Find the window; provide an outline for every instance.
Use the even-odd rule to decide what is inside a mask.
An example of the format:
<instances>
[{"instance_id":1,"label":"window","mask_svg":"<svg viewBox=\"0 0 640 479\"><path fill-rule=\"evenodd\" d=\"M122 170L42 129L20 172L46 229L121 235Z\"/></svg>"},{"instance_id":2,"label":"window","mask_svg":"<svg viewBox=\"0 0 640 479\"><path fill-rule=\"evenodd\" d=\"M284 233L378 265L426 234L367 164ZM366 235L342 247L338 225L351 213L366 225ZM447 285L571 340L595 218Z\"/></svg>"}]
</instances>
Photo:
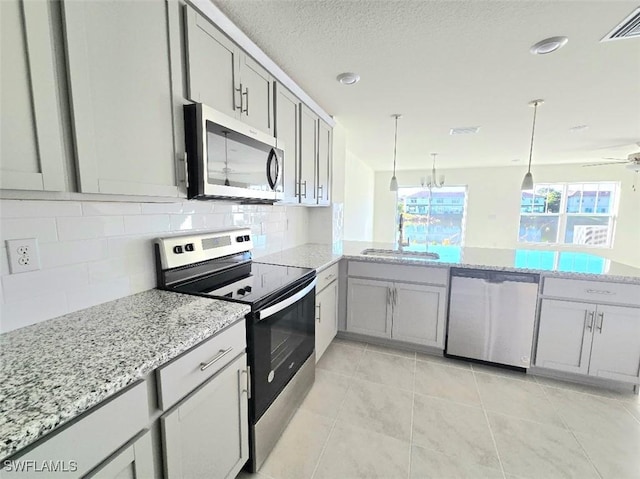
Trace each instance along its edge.
<instances>
[{"instance_id":1,"label":"window","mask_svg":"<svg viewBox=\"0 0 640 479\"><path fill-rule=\"evenodd\" d=\"M457 246L458 251L463 242L464 232L466 198L467 192L465 187L448 186L431 190L431 195L428 189L417 187L402 187L398 189L397 210L398 215L403 213L403 237L405 241L409 240L410 244L405 250L424 251L428 244L430 250L437 251L443 257L441 250L430 246ZM396 230L396 241L399 236Z\"/></svg>"},{"instance_id":2,"label":"window","mask_svg":"<svg viewBox=\"0 0 640 479\"><path fill-rule=\"evenodd\" d=\"M592 183L535 184L533 191L521 192L521 207L519 231L519 241L529 243L574 244L608 247L612 244L614 223L617 205L616 200L617 184L609 182Z\"/></svg>"}]
</instances>

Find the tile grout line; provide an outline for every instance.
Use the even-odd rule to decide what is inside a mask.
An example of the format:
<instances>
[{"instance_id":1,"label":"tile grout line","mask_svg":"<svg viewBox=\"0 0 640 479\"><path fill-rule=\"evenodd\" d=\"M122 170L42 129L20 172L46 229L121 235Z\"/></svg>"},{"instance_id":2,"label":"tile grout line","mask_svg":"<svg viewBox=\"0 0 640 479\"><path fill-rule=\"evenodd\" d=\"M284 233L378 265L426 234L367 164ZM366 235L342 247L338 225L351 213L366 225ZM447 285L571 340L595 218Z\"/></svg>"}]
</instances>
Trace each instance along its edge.
<instances>
[{"instance_id":1,"label":"tile grout line","mask_svg":"<svg viewBox=\"0 0 640 479\"><path fill-rule=\"evenodd\" d=\"M506 473L500 455L495 437L488 417L487 411L484 404L477 380L475 370L473 369L473 365L471 365L471 369L474 380L474 382L484 416L489 430L499 463L502 474L504 479L506 479Z\"/></svg>"},{"instance_id":2,"label":"tile grout line","mask_svg":"<svg viewBox=\"0 0 640 479\"><path fill-rule=\"evenodd\" d=\"M536 382L543 391L545 397L549 402L558 416L561 420L567 431L569 432L576 442L591 466L598 476L598 477L603 478L603 476L598 469L591 459L585 448L575 434L573 430L569 426L561 412L558 410L551 400L543 384L540 383L534 375Z\"/></svg>"},{"instance_id":3,"label":"tile grout line","mask_svg":"<svg viewBox=\"0 0 640 479\"><path fill-rule=\"evenodd\" d=\"M356 366L354 373L348 376L350 380L341 403L336 412L335 418L333 420L329 433L326 438L311 475L310 479L314 479L331 437L338 421L338 418L340 411L346 402L347 396L351 388L355 377L355 373L358 369L363 357L366 350L366 345L361 351L360 357Z\"/></svg>"}]
</instances>

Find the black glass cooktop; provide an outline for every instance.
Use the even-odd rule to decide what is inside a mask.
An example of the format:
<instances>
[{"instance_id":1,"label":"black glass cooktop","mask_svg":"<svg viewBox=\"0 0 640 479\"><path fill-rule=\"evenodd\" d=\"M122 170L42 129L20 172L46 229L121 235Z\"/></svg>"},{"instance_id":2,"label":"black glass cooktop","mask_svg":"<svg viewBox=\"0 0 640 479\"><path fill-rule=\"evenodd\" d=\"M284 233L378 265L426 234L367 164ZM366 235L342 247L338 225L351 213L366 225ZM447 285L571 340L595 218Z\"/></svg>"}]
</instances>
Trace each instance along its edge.
<instances>
[{"instance_id":1,"label":"black glass cooktop","mask_svg":"<svg viewBox=\"0 0 640 479\"><path fill-rule=\"evenodd\" d=\"M176 286L172 289L177 291L194 294L204 295L220 299L228 299L252 305L259 302L263 302L274 295L285 294L288 289L302 282L315 276L315 269L269 264L250 261L224 270L214 272Z\"/></svg>"}]
</instances>

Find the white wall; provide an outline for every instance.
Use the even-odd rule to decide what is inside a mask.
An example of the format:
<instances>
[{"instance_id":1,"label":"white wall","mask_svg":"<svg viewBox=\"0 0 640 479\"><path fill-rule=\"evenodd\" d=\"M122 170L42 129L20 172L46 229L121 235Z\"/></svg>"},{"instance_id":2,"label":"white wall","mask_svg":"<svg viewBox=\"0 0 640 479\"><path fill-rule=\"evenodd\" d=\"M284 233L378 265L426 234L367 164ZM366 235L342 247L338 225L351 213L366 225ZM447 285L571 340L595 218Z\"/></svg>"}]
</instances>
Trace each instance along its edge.
<instances>
[{"instance_id":1,"label":"white wall","mask_svg":"<svg viewBox=\"0 0 640 479\"><path fill-rule=\"evenodd\" d=\"M345 171L344 214L344 240L373 240L374 215L374 194L375 176L372 169L356 156L347 150L346 156Z\"/></svg>"},{"instance_id":2,"label":"white wall","mask_svg":"<svg viewBox=\"0 0 640 479\"><path fill-rule=\"evenodd\" d=\"M4 332L135 293L154 288L156 283L152 242L154 238L178 232L218 229L237 226L251 226L254 238L254 256L258 257L302 244L307 242L307 209L298 207L233 205L228 203L188 201L172 203L140 203L77 201L0 200L0 275L2 286L0 290L0 331ZM38 271L10 275L5 239L38 238L42 268Z\"/></svg>"},{"instance_id":3,"label":"white wall","mask_svg":"<svg viewBox=\"0 0 640 479\"><path fill-rule=\"evenodd\" d=\"M522 166L512 167L441 170L446 176L446 185L468 185L468 198L465 240L465 246L500 248L516 248L519 222L520 185L526 169ZM621 183L620 203L613 248L610 253L612 259L640 267L640 175L626 169L622 166L584 167L579 165L533 166L532 171L535 182L617 181ZM374 241L392 242L394 237L395 194L389 191L390 172L377 172L375 176ZM400 186L418 186L426 171L399 171L397 175ZM631 191L634 177L636 178L636 192ZM598 249L588 248L587 250L597 253Z\"/></svg>"}]
</instances>

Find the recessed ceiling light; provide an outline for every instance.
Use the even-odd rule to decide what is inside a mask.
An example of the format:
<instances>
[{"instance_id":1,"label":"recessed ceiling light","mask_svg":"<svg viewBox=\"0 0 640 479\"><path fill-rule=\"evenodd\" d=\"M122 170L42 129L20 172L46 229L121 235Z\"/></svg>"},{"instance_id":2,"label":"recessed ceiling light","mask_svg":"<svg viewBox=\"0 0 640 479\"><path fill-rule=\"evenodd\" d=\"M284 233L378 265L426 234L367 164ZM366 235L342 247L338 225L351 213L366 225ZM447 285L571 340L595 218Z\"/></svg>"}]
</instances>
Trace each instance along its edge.
<instances>
[{"instance_id":1,"label":"recessed ceiling light","mask_svg":"<svg viewBox=\"0 0 640 479\"><path fill-rule=\"evenodd\" d=\"M356 83L360 80L360 76L358 74L351 72L340 73L336 78L336 80L345 85L352 85Z\"/></svg>"},{"instance_id":2,"label":"recessed ceiling light","mask_svg":"<svg viewBox=\"0 0 640 479\"><path fill-rule=\"evenodd\" d=\"M587 130L590 127L587 125L579 125L569 128L569 131L573 133L580 132Z\"/></svg>"},{"instance_id":3,"label":"recessed ceiling light","mask_svg":"<svg viewBox=\"0 0 640 479\"><path fill-rule=\"evenodd\" d=\"M540 41L535 44L529 49L532 54L539 54L537 55L547 54L555 51L564 46L568 42L568 38L564 36L559 36L555 37L551 37Z\"/></svg>"}]
</instances>

